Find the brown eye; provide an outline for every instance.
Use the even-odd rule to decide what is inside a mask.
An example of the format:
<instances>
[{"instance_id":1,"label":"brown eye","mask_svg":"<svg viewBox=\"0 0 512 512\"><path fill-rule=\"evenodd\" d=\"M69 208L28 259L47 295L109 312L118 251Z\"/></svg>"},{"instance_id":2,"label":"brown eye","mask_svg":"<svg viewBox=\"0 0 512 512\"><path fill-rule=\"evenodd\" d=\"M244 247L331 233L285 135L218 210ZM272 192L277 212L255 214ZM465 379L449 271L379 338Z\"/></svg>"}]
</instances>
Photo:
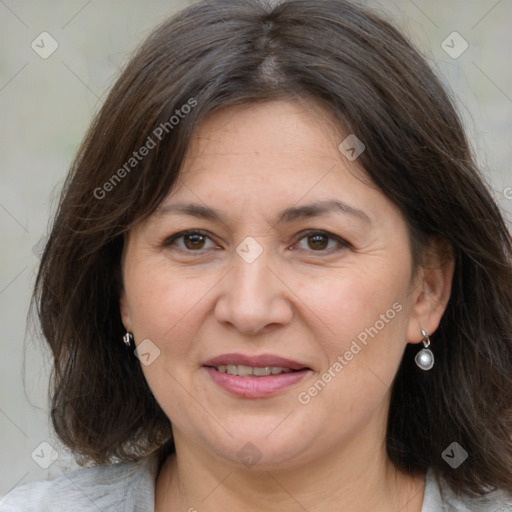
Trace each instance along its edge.
<instances>
[{"instance_id":1,"label":"brown eye","mask_svg":"<svg viewBox=\"0 0 512 512\"><path fill-rule=\"evenodd\" d=\"M313 252L329 254L336 251L353 248L353 246L347 241L339 237L328 232L318 231L309 231L298 235L298 244L299 248L308 252Z\"/></svg>"},{"instance_id":2,"label":"brown eye","mask_svg":"<svg viewBox=\"0 0 512 512\"><path fill-rule=\"evenodd\" d=\"M309 247L315 250L322 250L326 248L328 244L328 241L329 237L324 234L315 234L313 235L309 235L308 237Z\"/></svg>"},{"instance_id":3,"label":"brown eye","mask_svg":"<svg viewBox=\"0 0 512 512\"><path fill-rule=\"evenodd\" d=\"M202 249L205 241L205 236L200 234L188 234L183 236L184 244L186 248L191 250Z\"/></svg>"},{"instance_id":4,"label":"brown eye","mask_svg":"<svg viewBox=\"0 0 512 512\"><path fill-rule=\"evenodd\" d=\"M215 245L207 234L194 230L189 231L185 231L177 233L164 241L163 246L170 248L176 248L179 250L189 252L197 252L215 247ZM210 246L206 245L210 242Z\"/></svg>"}]
</instances>

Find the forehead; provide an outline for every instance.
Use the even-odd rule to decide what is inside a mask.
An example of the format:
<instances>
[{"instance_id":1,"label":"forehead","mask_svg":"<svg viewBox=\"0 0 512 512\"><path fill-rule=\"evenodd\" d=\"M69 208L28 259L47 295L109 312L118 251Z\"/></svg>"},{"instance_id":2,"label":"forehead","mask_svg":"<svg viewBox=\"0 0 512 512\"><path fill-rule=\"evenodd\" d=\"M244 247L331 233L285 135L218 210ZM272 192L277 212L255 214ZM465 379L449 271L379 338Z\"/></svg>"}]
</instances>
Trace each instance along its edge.
<instances>
[{"instance_id":1,"label":"forehead","mask_svg":"<svg viewBox=\"0 0 512 512\"><path fill-rule=\"evenodd\" d=\"M285 188L294 194L315 193L326 187L332 187L334 181L345 181L345 189L350 182L365 180L365 173L357 162L348 162L337 148L346 135L327 110L315 102L281 101L268 102L228 107L209 116L198 126L193 136L180 173L180 182L185 183L190 187L201 187L213 192L220 185L223 191L227 187L236 189L238 193L253 187L260 189L266 186L265 193L270 194L275 187Z\"/></svg>"},{"instance_id":2,"label":"forehead","mask_svg":"<svg viewBox=\"0 0 512 512\"><path fill-rule=\"evenodd\" d=\"M255 225L262 220L273 226L322 215L326 216L341 213L347 221L376 226L386 218L401 216L397 209L370 181L357 161L349 161L339 149L340 142L348 136L323 107L313 102L274 101L229 107L211 114L197 127L190 144L177 183L150 218L158 219L176 215L188 215L232 226L239 223Z\"/></svg>"},{"instance_id":3,"label":"forehead","mask_svg":"<svg viewBox=\"0 0 512 512\"><path fill-rule=\"evenodd\" d=\"M208 116L196 129L183 164L178 183L162 206L172 201L185 198L208 202L221 200L226 205L236 197L245 196L246 201L262 204L262 198L271 198L280 202L300 203L326 200L328 194L348 204L361 196L370 194L376 198L383 195L370 183L364 171L357 161L349 161L338 148L347 135L329 112L316 102L282 101L269 102L229 107Z\"/></svg>"},{"instance_id":4,"label":"forehead","mask_svg":"<svg viewBox=\"0 0 512 512\"><path fill-rule=\"evenodd\" d=\"M262 174L273 171L260 165L265 161L271 161L275 166L280 156L282 167L286 167L287 161L296 166L299 159L312 158L328 163L341 161L338 148L343 132L341 127L324 107L313 101L302 101L280 100L227 107L210 115L197 127L190 144L188 154L183 166L182 175L186 175L192 165L197 171L203 160L207 160L207 168L211 168L212 157L222 157L224 162L234 161L241 162L240 156L244 157L244 168ZM352 166L357 169L357 163Z\"/></svg>"}]
</instances>

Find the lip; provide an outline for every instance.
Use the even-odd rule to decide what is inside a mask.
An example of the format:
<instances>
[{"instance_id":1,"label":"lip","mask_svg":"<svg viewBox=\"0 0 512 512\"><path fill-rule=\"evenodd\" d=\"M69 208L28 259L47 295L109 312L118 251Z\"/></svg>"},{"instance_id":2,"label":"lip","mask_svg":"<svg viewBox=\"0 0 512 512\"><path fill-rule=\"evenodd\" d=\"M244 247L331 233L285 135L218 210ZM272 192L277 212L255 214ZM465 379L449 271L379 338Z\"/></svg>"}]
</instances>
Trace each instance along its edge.
<instances>
[{"instance_id":1,"label":"lip","mask_svg":"<svg viewBox=\"0 0 512 512\"><path fill-rule=\"evenodd\" d=\"M287 368L295 370L309 369L308 365L303 363L278 356L269 354L254 355L252 356L236 353L230 353L217 356L203 363L203 366L210 367L215 367L221 365L241 365L255 367L262 367L271 366Z\"/></svg>"},{"instance_id":2,"label":"lip","mask_svg":"<svg viewBox=\"0 0 512 512\"><path fill-rule=\"evenodd\" d=\"M212 380L219 386L233 395L244 398L261 398L270 397L276 395L301 381L306 375L310 374L311 370L305 369L289 373L257 377L242 377L221 372L212 367L204 367Z\"/></svg>"},{"instance_id":3,"label":"lip","mask_svg":"<svg viewBox=\"0 0 512 512\"><path fill-rule=\"evenodd\" d=\"M302 363L278 356L267 354L252 356L234 353L217 356L205 362L203 367L213 381L221 388L233 395L244 398L262 398L274 396L299 382L311 373L311 369ZM288 368L295 371L289 373L255 377L246 376L242 377L218 371L215 366L228 365L242 365L256 367L274 366Z\"/></svg>"}]
</instances>

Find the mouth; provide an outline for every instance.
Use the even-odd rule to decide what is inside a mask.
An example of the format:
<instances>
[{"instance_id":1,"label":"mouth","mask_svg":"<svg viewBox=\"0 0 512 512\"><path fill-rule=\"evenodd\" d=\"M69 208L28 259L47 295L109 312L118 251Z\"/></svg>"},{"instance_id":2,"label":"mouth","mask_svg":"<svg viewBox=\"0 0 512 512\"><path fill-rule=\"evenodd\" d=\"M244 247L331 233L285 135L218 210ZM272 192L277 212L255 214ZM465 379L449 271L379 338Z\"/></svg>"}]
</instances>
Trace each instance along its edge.
<instances>
[{"instance_id":1,"label":"mouth","mask_svg":"<svg viewBox=\"0 0 512 512\"><path fill-rule=\"evenodd\" d=\"M264 376L275 375L283 373L289 373L306 369L311 369L306 364L276 355L264 354L251 356L237 353L225 354L213 358L203 363L203 366L214 368L218 371L224 373L241 376Z\"/></svg>"},{"instance_id":2,"label":"mouth","mask_svg":"<svg viewBox=\"0 0 512 512\"><path fill-rule=\"evenodd\" d=\"M297 383L313 370L304 363L277 356L270 355L248 356L240 354L226 354L206 361L203 366L213 381L219 386L230 393L243 398L262 398L272 396Z\"/></svg>"},{"instance_id":3,"label":"mouth","mask_svg":"<svg viewBox=\"0 0 512 512\"><path fill-rule=\"evenodd\" d=\"M290 373L302 370L294 370L285 367L273 366L255 367L243 365L221 365L213 367L219 372L242 377L263 377L273 375L279 375L285 373Z\"/></svg>"}]
</instances>

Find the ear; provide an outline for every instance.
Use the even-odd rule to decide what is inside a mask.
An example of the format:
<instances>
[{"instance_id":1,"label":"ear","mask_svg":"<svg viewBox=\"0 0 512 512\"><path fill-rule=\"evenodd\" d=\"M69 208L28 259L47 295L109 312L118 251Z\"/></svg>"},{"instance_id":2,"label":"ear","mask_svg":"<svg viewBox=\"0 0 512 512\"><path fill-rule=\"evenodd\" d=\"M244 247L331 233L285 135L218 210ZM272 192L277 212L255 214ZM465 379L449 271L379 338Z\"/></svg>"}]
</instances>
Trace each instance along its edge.
<instances>
[{"instance_id":1,"label":"ear","mask_svg":"<svg viewBox=\"0 0 512 512\"><path fill-rule=\"evenodd\" d=\"M119 295L120 311L122 322L124 326L127 331L132 332L132 325L130 312L126 294L124 287L120 289Z\"/></svg>"},{"instance_id":2,"label":"ear","mask_svg":"<svg viewBox=\"0 0 512 512\"><path fill-rule=\"evenodd\" d=\"M411 343L418 343L422 341L423 337L421 330L425 330L429 336L433 334L438 327L447 305L450 297L455 264L451 249L447 247L447 244L439 240L432 240L428 248L425 252L414 282L413 295L413 304L407 330L407 340Z\"/></svg>"},{"instance_id":3,"label":"ear","mask_svg":"<svg viewBox=\"0 0 512 512\"><path fill-rule=\"evenodd\" d=\"M125 233L123 241L123 249L121 254L120 265L118 269L117 276L117 280L119 292L119 302L121 319L123 324L125 328L128 332L132 332L132 324L129 306L124 284L124 276L126 256L126 249L128 241Z\"/></svg>"}]
</instances>

